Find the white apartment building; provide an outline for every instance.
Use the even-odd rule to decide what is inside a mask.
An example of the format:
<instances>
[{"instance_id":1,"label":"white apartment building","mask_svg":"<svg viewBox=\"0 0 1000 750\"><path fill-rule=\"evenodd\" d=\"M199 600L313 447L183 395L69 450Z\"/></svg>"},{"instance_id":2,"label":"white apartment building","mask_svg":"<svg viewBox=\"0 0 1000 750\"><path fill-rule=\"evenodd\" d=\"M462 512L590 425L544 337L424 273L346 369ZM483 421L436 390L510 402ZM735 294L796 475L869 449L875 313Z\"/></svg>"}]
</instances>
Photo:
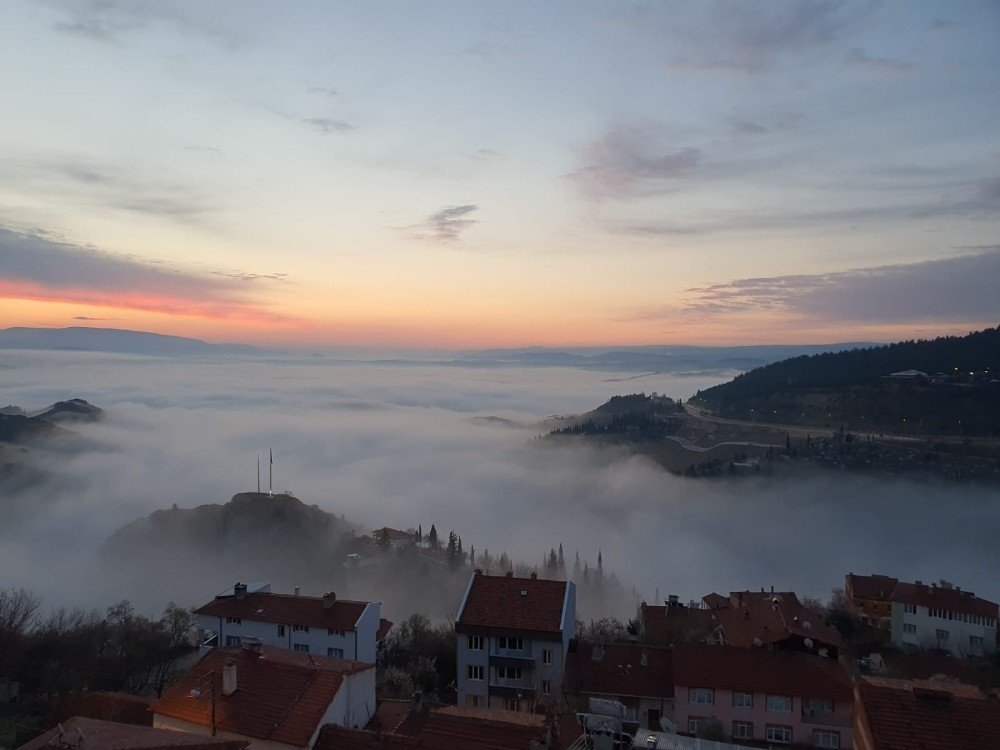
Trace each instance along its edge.
<instances>
[{"instance_id":1,"label":"white apartment building","mask_svg":"<svg viewBox=\"0 0 1000 750\"><path fill-rule=\"evenodd\" d=\"M998 605L944 581L929 586L918 581L913 584L899 582L889 598L891 606L891 633L893 646L910 649L942 649L957 657L982 656L996 650Z\"/></svg>"},{"instance_id":2,"label":"white apartment building","mask_svg":"<svg viewBox=\"0 0 1000 750\"><path fill-rule=\"evenodd\" d=\"M195 610L203 634L202 651L218 646L225 647L241 646L246 641L257 641L265 645L327 657L344 659L375 664L378 643L392 624L380 618L380 602L339 600L333 592L317 597L271 593L270 583L239 584L217 595L212 601Z\"/></svg>"}]
</instances>

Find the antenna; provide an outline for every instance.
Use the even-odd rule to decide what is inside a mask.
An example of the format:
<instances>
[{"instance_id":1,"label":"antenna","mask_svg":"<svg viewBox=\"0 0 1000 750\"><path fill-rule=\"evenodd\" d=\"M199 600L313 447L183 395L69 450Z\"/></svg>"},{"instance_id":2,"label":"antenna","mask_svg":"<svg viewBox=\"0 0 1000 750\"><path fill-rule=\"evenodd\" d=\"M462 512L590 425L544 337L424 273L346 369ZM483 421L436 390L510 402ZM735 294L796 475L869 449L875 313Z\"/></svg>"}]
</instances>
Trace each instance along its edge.
<instances>
[{"instance_id":1,"label":"antenna","mask_svg":"<svg viewBox=\"0 0 1000 750\"><path fill-rule=\"evenodd\" d=\"M273 450L269 448L269 497L273 498Z\"/></svg>"},{"instance_id":2,"label":"antenna","mask_svg":"<svg viewBox=\"0 0 1000 750\"><path fill-rule=\"evenodd\" d=\"M260 454L258 450L257 457L257 493L260 494Z\"/></svg>"}]
</instances>

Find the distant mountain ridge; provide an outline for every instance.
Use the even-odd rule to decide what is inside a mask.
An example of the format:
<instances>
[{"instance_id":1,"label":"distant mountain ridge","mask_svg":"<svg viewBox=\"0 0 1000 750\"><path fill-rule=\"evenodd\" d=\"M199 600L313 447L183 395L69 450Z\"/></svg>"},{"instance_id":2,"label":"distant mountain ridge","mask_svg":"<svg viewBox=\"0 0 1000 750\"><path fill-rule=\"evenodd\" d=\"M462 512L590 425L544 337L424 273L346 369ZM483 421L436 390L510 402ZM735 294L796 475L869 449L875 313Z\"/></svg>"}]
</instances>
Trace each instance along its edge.
<instances>
[{"instance_id":1,"label":"distant mountain ridge","mask_svg":"<svg viewBox=\"0 0 1000 750\"><path fill-rule=\"evenodd\" d=\"M85 327L46 328L14 327L0 330L0 349L57 350L84 351L170 356L206 354L255 354L261 351L256 347L240 344L214 344L197 339L124 329Z\"/></svg>"},{"instance_id":2,"label":"distant mountain ridge","mask_svg":"<svg viewBox=\"0 0 1000 750\"><path fill-rule=\"evenodd\" d=\"M1000 435L1000 326L959 336L903 342L877 347L791 358L743 373L731 381L699 392L691 401L724 418L781 423L920 434L967 435Z\"/></svg>"}]
</instances>

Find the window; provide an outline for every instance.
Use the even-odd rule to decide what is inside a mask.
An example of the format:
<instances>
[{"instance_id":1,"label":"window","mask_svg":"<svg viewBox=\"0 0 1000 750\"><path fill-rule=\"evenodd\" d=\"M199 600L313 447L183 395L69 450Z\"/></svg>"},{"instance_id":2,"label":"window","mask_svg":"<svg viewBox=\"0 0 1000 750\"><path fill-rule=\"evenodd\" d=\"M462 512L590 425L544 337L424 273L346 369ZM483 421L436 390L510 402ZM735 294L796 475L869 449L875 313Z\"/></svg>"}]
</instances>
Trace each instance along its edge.
<instances>
[{"instance_id":1,"label":"window","mask_svg":"<svg viewBox=\"0 0 1000 750\"><path fill-rule=\"evenodd\" d=\"M484 679L484 667L480 665L467 665L467 671L468 679L472 680L481 681Z\"/></svg>"},{"instance_id":2,"label":"window","mask_svg":"<svg viewBox=\"0 0 1000 750\"><path fill-rule=\"evenodd\" d=\"M541 690L544 695L551 695L551 680L542 680L541 685Z\"/></svg>"},{"instance_id":3,"label":"window","mask_svg":"<svg viewBox=\"0 0 1000 750\"><path fill-rule=\"evenodd\" d=\"M497 669L498 677L501 679L518 680L522 679L522 669L519 667L498 667Z\"/></svg>"},{"instance_id":4,"label":"window","mask_svg":"<svg viewBox=\"0 0 1000 750\"><path fill-rule=\"evenodd\" d=\"M788 726L774 725L767 725L766 730L766 740L769 742L788 744L792 743L792 727Z\"/></svg>"},{"instance_id":5,"label":"window","mask_svg":"<svg viewBox=\"0 0 1000 750\"><path fill-rule=\"evenodd\" d=\"M697 734L703 731L706 727L708 721L708 717L688 717L688 732L692 734Z\"/></svg>"},{"instance_id":6,"label":"window","mask_svg":"<svg viewBox=\"0 0 1000 750\"><path fill-rule=\"evenodd\" d=\"M229 635L231 636L226 636L226 647L236 647L241 645L242 640L240 636L233 636Z\"/></svg>"},{"instance_id":7,"label":"window","mask_svg":"<svg viewBox=\"0 0 1000 750\"><path fill-rule=\"evenodd\" d=\"M712 689L698 688L690 688L689 693L689 702L693 704L714 704L714 692Z\"/></svg>"},{"instance_id":8,"label":"window","mask_svg":"<svg viewBox=\"0 0 1000 750\"><path fill-rule=\"evenodd\" d=\"M767 711L777 712L790 713L792 712L792 698L785 696L781 696L769 695L767 698Z\"/></svg>"},{"instance_id":9,"label":"window","mask_svg":"<svg viewBox=\"0 0 1000 750\"><path fill-rule=\"evenodd\" d=\"M328 629L328 636L345 637L345 631L338 629Z\"/></svg>"},{"instance_id":10,"label":"window","mask_svg":"<svg viewBox=\"0 0 1000 750\"><path fill-rule=\"evenodd\" d=\"M500 637L498 640L498 648L508 650L523 650L523 638L505 637Z\"/></svg>"},{"instance_id":11,"label":"window","mask_svg":"<svg viewBox=\"0 0 1000 750\"><path fill-rule=\"evenodd\" d=\"M810 698L805 700L805 708L811 712L815 712L832 713L834 710L834 703L833 699L827 698Z\"/></svg>"},{"instance_id":12,"label":"window","mask_svg":"<svg viewBox=\"0 0 1000 750\"><path fill-rule=\"evenodd\" d=\"M736 720L732 722L732 739L747 740L753 740L753 723L748 721Z\"/></svg>"},{"instance_id":13,"label":"window","mask_svg":"<svg viewBox=\"0 0 1000 750\"><path fill-rule=\"evenodd\" d=\"M470 635L468 638L468 649L476 651L484 651L484 641L483 636L474 635Z\"/></svg>"},{"instance_id":14,"label":"window","mask_svg":"<svg viewBox=\"0 0 1000 750\"><path fill-rule=\"evenodd\" d=\"M937 629L936 632L936 636L939 641L947 641L949 638L949 630Z\"/></svg>"},{"instance_id":15,"label":"window","mask_svg":"<svg viewBox=\"0 0 1000 750\"><path fill-rule=\"evenodd\" d=\"M969 638L970 643L970 647L978 649L982 649L983 645L983 638L978 636L970 635Z\"/></svg>"},{"instance_id":16,"label":"window","mask_svg":"<svg viewBox=\"0 0 1000 750\"><path fill-rule=\"evenodd\" d=\"M504 709L510 711L516 712L520 710L520 701L515 698L504 698Z\"/></svg>"},{"instance_id":17,"label":"window","mask_svg":"<svg viewBox=\"0 0 1000 750\"><path fill-rule=\"evenodd\" d=\"M293 625L292 628L293 632L304 632L309 633L309 626Z\"/></svg>"},{"instance_id":18,"label":"window","mask_svg":"<svg viewBox=\"0 0 1000 750\"><path fill-rule=\"evenodd\" d=\"M906 633L916 633L917 629L916 625L912 623L903 623L903 631Z\"/></svg>"},{"instance_id":19,"label":"window","mask_svg":"<svg viewBox=\"0 0 1000 750\"><path fill-rule=\"evenodd\" d=\"M647 712L647 728L657 731L661 730L660 723L659 725L661 714L660 709L650 708Z\"/></svg>"},{"instance_id":20,"label":"window","mask_svg":"<svg viewBox=\"0 0 1000 750\"><path fill-rule=\"evenodd\" d=\"M904 604L904 613L909 614L916 614L916 605L912 604Z\"/></svg>"},{"instance_id":21,"label":"window","mask_svg":"<svg viewBox=\"0 0 1000 750\"><path fill-rule=\"evenodd\" d=\"M553 660L553 653L551 649L542 649L542 663L546 665L551 665Z\"/></svg>"},{"instance_id":22,"label":"window","mask_svg":"<svg viewBox=\"0 0 1000 750\"><path fill-rule=\"evenodd\" d=\"M327 655L328 657L341 659L344 658L344 648L339 648L327 647Z\"/></svg>"},{"instance_id":23,"label":"window","mask_svg":"<svg viewBox=\"0 0 1000 750\"><path fill-rule=\"evenodd\" d=\"M752 693L742 692L733 692L732 699L732 706L735 708L753 708L753 698Z\"/></svg>"},{"instance_id":24,"label":"window","mask_svg":"<svg viewBox=\"0 0 1000 750\"><path fill-rule=\"evenodd\" d=\"M241 618L237 617L227 617L226 620L227 624L232 624L241 625Z\"/></svg>"},{"instance_id":25,"label":"window","mask_svg":"<svg viewBox=\"0 0 1000 750\"><path fill-rule=\"evenodd\" d=\"M466 706L476 708L483 706L483 702L482 696L474 695L468 695L466 701Z\"/></svg>"},{"instance_id":26,"label":"window","mask_svg":"<svg viewBox=\"0 0 1000 750\"><path fill-rule=\"evenodd\" d=\"M277 628L278 636L280 637L284 637L286 633L285 625L278 625Z\"/></svg>"},{"instance_id":27,"label":"window","mask_svg":"<svg viewBox=\"0 0 1000 750\"><path fill-rule=\"evenodd\" d=\"M814 746L818 748L823 748L840 749L840 736L839 732L827 730L820 730L818 729L814 731Z\"/></svg>"},{"instance_id":28,"label":"window","mask_svg":"<svg viewBox=\"0 0 1000 750\"><path fill-rule=\"evenodd\" d=\"M308 653L309 651L309 644L293 644L293 650L296 651Z\"/></svg>"}]
</instances>

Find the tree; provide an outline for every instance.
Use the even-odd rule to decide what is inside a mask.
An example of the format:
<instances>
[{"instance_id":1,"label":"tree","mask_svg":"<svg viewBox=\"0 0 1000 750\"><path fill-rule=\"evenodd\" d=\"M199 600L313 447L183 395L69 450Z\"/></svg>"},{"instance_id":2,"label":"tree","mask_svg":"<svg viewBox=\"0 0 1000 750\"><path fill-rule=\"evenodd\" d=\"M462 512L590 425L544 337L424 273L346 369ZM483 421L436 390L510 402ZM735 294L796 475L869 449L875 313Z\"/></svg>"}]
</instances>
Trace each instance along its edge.
<instances>
[{"instance_id":1,"label":"tree","mask_svg":"<svg viewBox=\"0 0 1000 750\"><path fill-rule=\"evenodd\" d=\"M558 572L558 559L554 548L551 548L546 563L546 570L549 575L554 577Z\"/></svg>"},{"instance_id":2,"label":"tree","mask_svg":"<svg viewBox=\"0 0 1000 750\"><path fill-rule=\"evenodd\" d=\"M558 548L558 555L557 570L558 574L561 578L565 578L566 572L566 565L564 555L563 546L561 541Z\"/></svg>"},{"instance_id":3,"label":"tree","mask_svg":"<svg viewBox=\"0 0 1000 750\"><path fill-rule=\"evenodd\" d=\"M476 563L476 557L474 544L470 549L469 558L471 566L475 567Z\"/></svg>"},{"instance_id":4,"label":"tree","mask_svg":"<svg viewBox=\"0 0 1000 750\"><path fill-rule=\"evenodd\" d=\"M428 544L431 549L435 550L439 549L438 535L436 529L436 527L432 524L430 531L428 535Z\"/></svg>"},{"instance_id":5,"label":"tree","mask_svg":"<svg viewBox=\"0 0 1000 750\"><path fill-rule=\"evenodd\" d=\"M415 540L418 545L423 541L422 524L418 524L418 529L416 533L416 538Z\"/></svg>"},{"instance_id":6,"label":"tree","mask_svg":"<svg viewBox=\"0 0 1000 750\"><path fill-rule=\"evenodd\" d=\"M575 558L572 578L575 582L581 579L581 565L580 558L578 550L575 553Z\"/></svg>"}]
</instances>

